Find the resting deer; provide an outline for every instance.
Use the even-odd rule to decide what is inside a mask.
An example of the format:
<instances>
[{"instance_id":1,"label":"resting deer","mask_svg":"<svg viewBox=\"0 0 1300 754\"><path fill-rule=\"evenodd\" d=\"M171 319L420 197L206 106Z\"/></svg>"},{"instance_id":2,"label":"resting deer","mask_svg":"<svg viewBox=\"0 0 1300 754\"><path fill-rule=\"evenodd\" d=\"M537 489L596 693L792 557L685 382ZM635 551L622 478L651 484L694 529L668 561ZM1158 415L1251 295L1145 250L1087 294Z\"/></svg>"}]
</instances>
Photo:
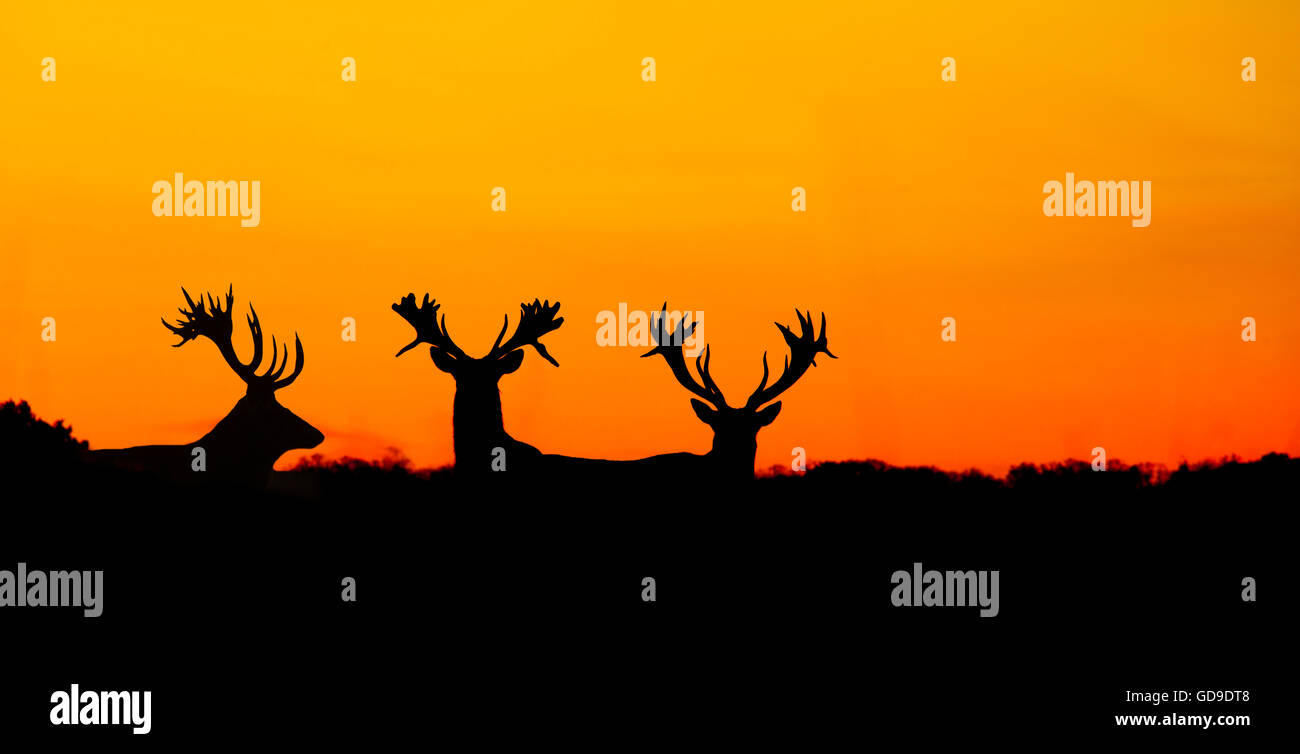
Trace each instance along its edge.
<instances>
[{"instance_id":1,"label":"resting deer","mask_svg":"<svg viewBox=\"0 0 1300 754\"><path fill-rule=\"evenodd\" d=\"M696 381L686 364L683 345L699 323L681 320L672 335L666 335L666 302L657 323L652 323L652 333L657 346L642 356L662 355L680 384L703 401L693 398L691 404L697 416L714 430L713 447L704 458L715 476L728 479L752 478L757 447L756 437L759 430L773 422L781 410L781 402L771 403L798 381L815 361L816 354L824 353L831 358L837 358L828 351L825 315L821 317L820 334L815 337L811 315L796 311L801 331L797 337L787 326L775 322L790 350L781 375L774 383L768 385L769 372L766 351L763 356L763 375L759 385L742 406L731 408L709 374L710 348L706 346L704 353L696 357L695 364L700 380Z\"/></svg>"},{"instance_id":2,"label":"resting deer","mask_svg":"<svg viewBox=\"0 0 1300 754\"><path fill-rule=\"evenodd\" d=\"M288 450L313 448L325 439L322 433L276 401L275 392L295 382L304 367L304 351L300 340L295 333L296 366L290 376L282 378L289 360L288 345L284 345L283 362L279 361L279 347L273 335L271 364L264 374L256 374L263 356L263 335L257 314L251 305L247 322L252 334L253 350L251 361L246 365L237 358L232 342L233 286L227 292L224 310L209 293L206 308L202 295L197 303L182 289L190 309L179 309L183 317L173 325L163 320L164 326L181 338L176 348L203 335L215 344L228 365L247 384L246 394L216 426L196 442L185 445L152 445L113 450L90 451L91 460L125 468L152 471L171 479L208 480L259 488L266 487L275 461ZM194 471L195 448L203 448L206 471Z\"/></svg>"},{"instance_id":3,"label":"resting deer","mask_svg":"<svg viewBox=\"0 0 1300 754\"><path fill-rule=\"evenodd\" d=\"M453 377L456 383L453 411L455 470L458 475L479 475L491 473L497 447L504 450L507 471L535 471L542 454L535 447L513 439L504 429L498 380L517 370L522 363L524 346L531 346L552 365L559 366L538 339L563 325L563 318L556 318L560 303L535 301L531 304L521 304L521 313L515 332L503 342L509 325L508 314L502 329L488 354L480 358L471 357L455 344L447 330L445 313L440 322L437 314L440 306L426 294L419 307L412 292L391 307L416 329L416 339L397 352L397 357L421 343L430 344L430 356L437 368Z\"/></svg>"},{"instance_id":4,"label":"resting deer","mask_svg":"<svg viewBox=\"0 0 1300 754\"><path fill-rule=\"evenodd\" d=\"M509 471L535 475L567 475L575 481L603 480L609 477L640 474L642 479L666 484L691 478L720 480L752 479L758 429L774 420L781 404L760 408L793 385L812 363L817 352L827 353L824 317L821 338L812 338L811 319L799 315L804 334L798 338L778 324L791 347L794 364L769 388L765 353L763 383L743 408L730 408L708 375L707 348L702 366L696 359L704 386L696 384L686 368L683 352L685 339L695 332L696 323L681 322L670 336L666 329L666 305L655 332L657 347L644 356L661 354L686 388L713 404L713 408L693 399L697 415L714 429L714 446L708 454L674 453L623 462L546 454L509 436L504 430L498 383L501 376L517 371L522 362L524 346L530 345L552 365L559 365L540 342L540 337L559 328L564 318L556 318L560 303L521 304L520 320L513 336L501 343L509 326L508 317L489 354L479 359L470 357L454 344L447 330L445 315L438 321L439 305L426 294L419 307L412 293L391 307L417 330L415 339L397 352L398 356L421 343L430 344L430 355L436 366L456 379L453 415L454 445L457 474L491 474L491 459L496 448L504 448Z\"/></svg>"}]
</instances>

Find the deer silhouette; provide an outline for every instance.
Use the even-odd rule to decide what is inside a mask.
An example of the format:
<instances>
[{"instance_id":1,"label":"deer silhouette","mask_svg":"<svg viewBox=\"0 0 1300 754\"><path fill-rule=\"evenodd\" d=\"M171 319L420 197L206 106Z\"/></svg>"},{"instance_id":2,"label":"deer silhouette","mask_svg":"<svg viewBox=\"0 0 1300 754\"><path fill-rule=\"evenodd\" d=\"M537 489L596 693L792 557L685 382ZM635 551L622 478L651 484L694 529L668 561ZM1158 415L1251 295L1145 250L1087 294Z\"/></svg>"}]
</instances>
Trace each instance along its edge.
<instances>
[{"instance_id":1,"label":"deer silhouette","mask_svg":"<svg viewBox=\"0 0 1300 754\"><path fill-rule=\"evenodd\" d=\"M692 376L685 361L684 344L699 323L681 319L671 334L667 333L667 307L666 301L656 323L651 321L651 334L657 346L641 357L663 356L673 375L682 386L700 399L692 398L691 404L698 418L710 427L714 434L712 448L704 458L714 474L723 479L752 478L757 448L757 433L774 421L782 408L781 401L772 402L797 382L809 368L816 366L815 358L820 352L837 359L828 349L825 314L821 316L820 334L814 336L811 313L804 314L795 309L801 332L797 336L786 326L775 322L790 350L781 375L770 386L767 353L763 354L763 372L760 384L740 407L731 407L709 373L711 347L707 346L695 361L699 382Z\"/></svg>"},{"instance_id":2,"label":"deer silhouette","mask_svg":"<svg viewBox=\"0 0 1300 754\"><path fill-rule=\"evenodd\" d=\"M196 442L185 445L152 445L89 452L92 461L118 467L150 471L174 480L210 481L256 488L265 488L276 460L288 450L314 448L325 439L322 433L276 401L275 393L295 382L304 367L304 350L295 332L296 365L289 377L282 377L290 359L286 342L281 362L277 340L272 335L272 362L265 373L257 375L264 351L262 327L252 304L247 320L253 339L253 353L249 364L241 363L232 344L233 285L226 294L225 309L208 293L206 305L201 295L197 303L181 288L189 308L179 310L183 318L172 324L163 319L164 326L182 339L173 346L177 348L203 335L214 343L231 369L247 384L246 393L215 427ZM202 472L194 470L195 448L202 448L206 469Z\"/></svg>"},{"instance_id":3,"label":"deer silhouette","mask_svg":"<svg viewBox=\"0 0 1300 754\"><path fill-rule=\"evenodd\" d=\"M501 377L517 370L522 364L525 346L532 346L549 364L559 365L538 339L560 327L564 320L556 317L560 304L536 300L531 304L523 303L515 332L503 342L509 325L508 315L490 351L481 358L471 357L455 344L447 330L445 314L438 320L439 305L426 294L419 306L411 292L391 308L415 328L416 338L397 352L397 357L421 343L430 344L430 357L438 369L452 376L456 384L453 412L455 470L458 475L478 476L492 473L492 462L502 448L508 471L535 470L542 454L537 448L514 439L505 431L498 383Z\"/></svg>"},{"instance_id":4,"label":"deer silhouette","mask_svg":"<svg viewBox=\"0 0 1300 754\"><path fill-rule=\"evenodd\" d=\"M504 429L498 380L521 366L524 346L531 346L551 364L560 366L538 339L562 326L563 318L556 318L560 304L537 301L521 304L521 314L515 333L502 343L509 326L508 316L490 352L480 359L470 357L454 343L446 327L446 317L438 318L439 305L426 294L418 307L413 292L391 307L416 329L416 338L397 352L397 357L421 343L430 344L430 355L436 366L457 380L452 418L457 475L492 474L491 460L500 448L505 451L510 477L546 475L564 476L574 481L601 481L635 475L646 482L669 484L690 479L709 481L752 480L758 430L774 421L781 407L779 402L763 408L802 377L818 352L836 358L827 350L824 314L821 337L813 338L811 318L799 314L802 334L796 337L788 328L778 324L792 351L782 376L769 387L765 353L763 382L742 408L730 408L708 373L709 349L696 362L703 384L696 384L685 364L684 343L698 325L681 320L671 334L666 327L666 307L651 328L657 347L642 356L662 355L681 384L713 405L691 399L697 415L714 430L713 446L709 454L672 453L625 461L583 458L543 453L533 446L514 439Z\"/></svg>"}]
</instances>

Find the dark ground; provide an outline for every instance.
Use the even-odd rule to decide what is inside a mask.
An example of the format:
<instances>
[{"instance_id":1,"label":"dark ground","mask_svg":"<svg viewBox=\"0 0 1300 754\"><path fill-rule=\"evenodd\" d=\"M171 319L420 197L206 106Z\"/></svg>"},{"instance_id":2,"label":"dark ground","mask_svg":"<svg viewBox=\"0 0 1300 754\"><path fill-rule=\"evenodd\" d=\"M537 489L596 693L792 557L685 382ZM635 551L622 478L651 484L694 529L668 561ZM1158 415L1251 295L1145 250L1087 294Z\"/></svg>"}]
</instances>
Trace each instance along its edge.
<instances>
[{"instance_id":1,"label":"dark ground","mask_svg":"<svg viewBox=\"0 0 1300 754\"><path fill-rule=\"evenodd\" d=\"M1118 467L1099 474L1083 463L1019 468L1006 480L863 463L824 464L799 477L766 478L739 489L689 483L672 493L509 482L465 487L445 472L418 473L399 464L323 463L276 479L294 494L171 486L138 474L87 470L66 429L20 420L11 411L0 425L4 498L0 569L103 569L104 616L90 620L74 609L16 608L0 610L0 728L5 738L160 746L174 750L273 739L408 741L418 747L449 743L624 746L626 740L818 750L899 740L923 746L947 742L1055 749L1057 741L1235 749L1262 737L1293 737L1294 699L1279 665L1294 654L1288 570L1300 460L1281 455L1167 471ZM890 574L920 561L926 569L998 569L1001 577L1000 615L982 620L974 608L895 608ZM75 682L83 689L153 690L153 733L134 737L127 728L49 726L50 693ZM1250 714L1251 728L1116 728L1114 714ZM1123 702L1125 690L1249 690L1250 703L1140 705ZM1241 580L1256 578L1260 601L1243 603ZM340 601L342 578L357 579L357 602ZM640 600L645 576L656 578L656 602Z\"/></svg>"}]
</instances>

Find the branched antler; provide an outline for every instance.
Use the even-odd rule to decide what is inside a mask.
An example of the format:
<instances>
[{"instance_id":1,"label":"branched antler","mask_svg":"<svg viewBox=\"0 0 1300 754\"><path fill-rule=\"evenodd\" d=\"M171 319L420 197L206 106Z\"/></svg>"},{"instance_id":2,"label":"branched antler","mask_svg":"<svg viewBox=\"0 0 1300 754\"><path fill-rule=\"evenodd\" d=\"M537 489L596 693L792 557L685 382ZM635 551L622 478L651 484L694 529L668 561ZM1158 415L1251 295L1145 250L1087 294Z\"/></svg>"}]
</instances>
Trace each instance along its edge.
<instances>
[{"instance_id":1,"label":"branched antler","mask_svg":"<svg viewBox=\"0 0 1300 754\"><path fill-rule=\"evenodd\" d=\"M164 326L182 339L173 347L179 347L201 336L207 337L216 345L229 366L248 386L249 390L273 392L291 384L301 373L305 360L301 342L295 332L296 367L288 378L281 379L289 361L287 343L284 348L283 361L279 358L279 345L273 335L273 359L268 371L262 375L255 374L263 355L263 334L257 314L251 304L247 321L251 332L254 350L251 361L247 364L242 363L235 353L232 342L233 330L233 284L227 291L224 310L209 292L205 302L202 296L195 302L183 287L182 290L190 309L178 309L182 316L174 325L162 319Z\"/></svg>"},{"instance_id":2,"label":"branched antler","mask_svg":"<svg viewBox=\"0 0 1300 754\"><path fill-rule=\"evenodd\" d=\"M769 373L765 351L763 358L763 376L759 386L746 402L746 407L755 409L774 399L794 384L807 370L810 366L815 366L815 356L819 353L824 353L831 358L838 358L829 352L827 343L825 313L821 318L820 335L815 337L810 313L805 315L796 310L802 332L798 337L788 328L779 323L774 323L782 333L792 353L786 359L782 374L769 388L767 384Z\"/></svg>"},{"instance_id":3,"label":"branched antler","mask_svg":"<svg viewBox=\"0 0 1300 754\"><path fill-rule=\"evenodd\" d=\"M464 353L452 340L446 328L445 314L440 324L437 315L440 305L426 293L420 306L416 306L414 294L410 293L391 308L416 329L416 338L397 352L397 357L421 343L426 343L457 359L466 357Z\"/></svg>"},{"instance_id":4,"label":"branched antler","mask_svg":"<svg viewBox=\"0 0 1300 754\"><path fill-rule=\"evenodd\" d=\"M526 345L532 346L544 359L558 367L558 363L548 352L539 339L544 335L557 329L563 324L563 317L556 318L560 305L558 301L553 304L535 299L532 304L522 303L520 318L515 331L503 345L502 340L508 328L508 314L491 350L485 359L498 359Z\"/></svg>"},{"instance_id":5,"label":"branched antler","mask_svg":"<svg viewBox=\"0 0 1300 754\"><path fill-rule=\"evenodd\" d=\"M696 357L695 366L701 382L696 382L685 362L684 346L686 339L693 335L698 325L696 321L687 322L687 316L683 315L672 333L668 333L666 301L657 319L652 315L650 332L656 346L650 351L642 355L642 359L654 355L662 355L677 381L689 391L720 409L727 406L725 399L709 374L710 350L707 346L703 353Z\"/></svg>"}]
</instances>

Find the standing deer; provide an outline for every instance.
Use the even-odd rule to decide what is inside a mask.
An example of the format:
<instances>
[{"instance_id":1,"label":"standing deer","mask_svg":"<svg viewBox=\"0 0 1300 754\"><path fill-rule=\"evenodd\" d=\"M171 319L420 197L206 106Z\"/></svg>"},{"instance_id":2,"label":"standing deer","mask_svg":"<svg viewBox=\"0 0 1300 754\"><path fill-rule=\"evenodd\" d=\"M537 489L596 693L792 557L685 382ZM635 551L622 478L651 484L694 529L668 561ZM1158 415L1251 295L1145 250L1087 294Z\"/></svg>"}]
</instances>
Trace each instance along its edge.
<instances>
[{"instance_id":1,"label":"standing deer","mask_svg":"<svg viewBox=\"0 0 1300 754\"><path fill-rule=\"evenodd\" d=\"M813 362L814 355L827 351L824 314L821 337L813 339L811 319L799 314L803 333L800 338L778 324L791 348L793 359L777 382L769 387L765 353L763 382L744 407L730 408L708 374L708 349L696 365L705 385L696 384L686 367L683 351L685 339L695 332L696 323L679 322L676 332L667 334L665 308L653 330L657 347L643 356L663 355L679 382L714 406L692 399L697 415L714 429L713 449L707 454L673 453L626 461L579 458L545 453L508 435L504 430L498 380L520 368L524 345L530 345L551 364L559 366L538 339L560 327L564 318L556 318L560 303L523 304L515 334L501 344L509 325L508 317L489 354L479 359L470 357L454 344L447 330L445 315L438 322L439 305L426 294L419 307L412 293L391 308L415 328L416 338L397 352L397 357L421 343L430 344L430 355L436 366L457 380L453 412L454 445L457 474L491 474L491 460L497 448L505 450L509 471L531 475L561 475L578 482L638 477L645 483L669 484L690 479L718 481L752 480L758 430L775 420L781 403L761 408L796 382Z\"/></svg>"},{"instance_id":2,"label":"standing deer","mask_svg":"<svg viewBox=\"0 0 1300 754\"><path fill-rule=\"evenodd\" d=\"M300 340L295 333L296 367L288 377L281 378L289 362L288 347L285 343L282 363L279 359L279 347L273 335L271 364L265 374L256 374L263 356L263 336L259 320L251 304L247 320L253 339L253 355L248 365L239 361L232 343L233 285L227 292L224 310L208 293L206 308L202 295L196 304L183 287L182 291L190 308L178 310L184 316L173 325L163 319L164 327L182 338L175 348L204 335L215 344L228 365L247 384L246 394L216 426L196 442L185 445L154 445L90 452L91 460L123 468L151 471L172 479L209 480L261 489L266 486L276 459L289 450L314 448L325 439L322 433L276 401L275 392L293 383L304 367L304 351ZM202 448L206 471L194 471L195 448Z\"/></svg>"}]
</instances>

